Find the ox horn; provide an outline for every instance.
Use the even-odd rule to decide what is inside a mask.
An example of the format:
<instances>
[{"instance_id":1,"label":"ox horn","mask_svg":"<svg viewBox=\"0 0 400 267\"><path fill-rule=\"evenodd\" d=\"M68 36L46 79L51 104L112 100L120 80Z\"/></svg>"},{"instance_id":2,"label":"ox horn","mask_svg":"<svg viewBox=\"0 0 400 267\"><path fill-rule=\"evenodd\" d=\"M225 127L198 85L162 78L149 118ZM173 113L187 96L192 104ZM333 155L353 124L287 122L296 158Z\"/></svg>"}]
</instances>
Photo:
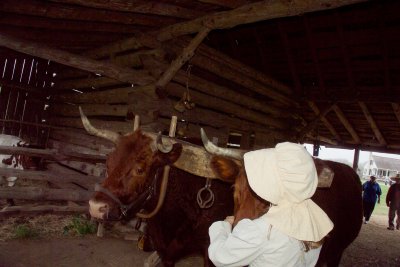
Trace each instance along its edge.
<instances>
[{"instance_id":1,"label":"ox horn","mask_svg":"<svg viewBox=\"0 0 400 267\"><path fill-rule=\"evenodd\" d=\"M79 110L81 117L82 122L85 129L88 133L94 135L108 140L114 143L116 145L120 137L120 134L117 133L109 130L103 129L102 130L98 129L97 129L93 126L92 126L90 122L86 116L83 112L81 107L79 105Z\"/></svg>"},{"instance_id":2,"label":"ox horn","mask_svg":"<svg viewBox=\"0 0 400 267\"><path fill-rule=\"evenodd\" d=\"M161 132L159 132L156 139L157 148L160 152L164 153L168 153L172 151L173 145L171 144L164 144L162 140L162 136Z\"/></svg>"},{"instance_id":3,"label":"ox horn","mask_svg":"<svg viewBox=\"0 0 400 267\"><path fill-rule=\"evenodd\" d=\"M240 160L244 159L243 158L243 154L246 153L242 150L236 149L222 148L217 146L210 141L207 136L203 128L200 129L201 133L201 138L204 146L206 150L210 153L214 155L217 155L224 156Z\"/></svg>"}]
</instances>

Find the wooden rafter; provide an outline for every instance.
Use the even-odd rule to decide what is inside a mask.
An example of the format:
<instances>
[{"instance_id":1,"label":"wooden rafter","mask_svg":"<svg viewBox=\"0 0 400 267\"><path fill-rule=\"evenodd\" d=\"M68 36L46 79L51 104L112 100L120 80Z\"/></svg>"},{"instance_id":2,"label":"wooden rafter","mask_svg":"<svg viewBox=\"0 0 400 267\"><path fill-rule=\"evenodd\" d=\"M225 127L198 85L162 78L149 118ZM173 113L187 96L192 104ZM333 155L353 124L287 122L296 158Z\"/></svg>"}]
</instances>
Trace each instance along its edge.
<instances>
[{"instance_id":1,"label":"wooden rafter","mask_svg":"<svg viewBox=\"0 0 400 267\"><path fill-rule=\"evenodd\" d=\"M199 77L191 73L189 83L190 88L192 88L203 93L223 99L231 102L238 103L243 106L248 107L252 107L252 109L264 112L265 113L274 115L276 117L284 117L288 118L292 116L287 110L283 109L270 105L265 105L265 102L256 99L245 95L237 93L233 91L226 87L216 84L212 82ZM167 64L150 57L142 59L146 69L156 68L160 68L160 72L166 69L168 65ZM179 70L173 78L174 81L181 84L186 84L188 81L188 75L184 70Z\"/></svg>"},{"instance_id":2,"label":"wooden rafter","mask_svg":"<svg viewBox=\"0 0 400 267\"><path fill-rule=\"evenodd\" d=\"M382 90L382 86L377 87L373 86L364 87L358 86L360 93L354 94L351 93L351 88L345 86L344 88L329 95L323 94L322 92L318 91L309 92L307 89L311 89L307 87L303 89L307 94L307 99L311 101L320 102L330 102L335 101L338 103L356 103L360 101L366 103L380 103L384 102L389 103L400 103L400 87L397 86L393 87L392 85L393 91L392 95L378 90Z\"/></svg>"},{"instance_id":3,"label":"wooden rafter","mask_svg":"<svg viewBox=\"0 0 400 267\"><path fill-rule=\"evenodd\" d=\"M289 67L294 84L295 89L299 94L301 91L301 83L296 67L294 63L293 56L291 51L290 42L287 34L281 22L278 22L278 26L280 35L280 37L284 45L286 55L288 62Z\"/></svg>"},{"instance_id":4,"label":"wooden rafter","mask_svg":"<svg viewBox=\"0 0 400 267\"><path fill-rule=\"evenodd\" d=\"M339 119L350 134L356 144L360 144L361 142L361 141L359 137L354 128L348 120L340 108L335 104L334 106L333 104L333 109L338 117Z\"/></svg>"},{"instance_id":5,"label":"wooden rafter","mask_svg":"<svg viewBox=\"0 0 400 267\"><path fill-rule=\"evenodd\" d=\"M309 133L306 135L309 139L314 140L318 140L323 142L324 143L336 146L338 145L338 142L335 140L333 140L324 136L318 135L317 137L315 134Z\"/></svg>"},{"instance_id":6,"label":"wooden rafter","mask_svg":"<svg viewBox=\"0 0 400 267\"><path fill-rule=\"evenodd\" d=\"M160 1L149 1L137 0L133 1L119 0L106 1L102 0L93 0L89 1L85 0L51 0L52 2L56 2L83 6L107 10L113 10L118 11L138 13L145 14L150 14L164 16L168 16L187 19L193 19L200 16L205 15L203 12L197 10L189 9L179 6L171 4L159 2ZM135 16L134 14L131 15Z\"/></svg>"},{"instance_id":7,"label":"wooden rafter","mask_svg":"<svg viewBox=\"0 0 400 267\"><path fill-rule=\"evenodd\" d=\"M345 40L343 27L339 12L335 12L334 17L335 15L335 19L337 31L339 35L339 38L342 56L344 60L344 63L350 88L354 93L355 89L355 84L353 74L350 66L351 66L350 58L348 53L348 49L346 44L346 40Z\"/></svg>"},{"instance_id":8,"label":"wooden rafter","mask_svg":"<svg viewBox=\"0 0 400 267\"><path fill-rule=\"evenodd\" d=\"M60 63L69 66L100 74L117 79L123 82L142 85L147 84L153 81L152 77L145 72L122 67L111 63L97 61L83 56L77 55L64 51L46 46L47 45L30 42L0 34L0 45L20 52L46 59Z\"/></svg>"},{"instance_id":9,"label":"wooden rafter","mask_svg":"<svg viewBox=\"0 0 400 267\"><path fill-rule=\"evenodd\" d=\"M336 140L341 141L342 141L340 136L333 126L332 125L327 119L325 116L321 118L321 120L324 124L325 126L335 138ZM307 102L309 106L317 116L320 114L320 110L319 109L315 103L311 101L309 101Z\"/></svg>"},{"instance_id":10,"label":"wooden rafter","mask_svg":"<svg viewBox=\"0 0 400 267\"><path fill-rule=\"evenodd\" d=\"M148 31L150 27L142 26L144 27L137 26L133 27L130 25L119 23L111 23L95 21L88 21L84 23L80 21L68 20L54 19L42 17L16 14L12 13L6 13L0 12L0 25L6 25L11 26L26 27L29 25L30 28L49 29L60 30L64 31L87 32L96 32L119 33L128 33L133 34L138 33L141 31Z\"/></svg>"},{"instance_id":11,"label":"wooden rafter","mask_svg":"<svg viewBox=\"0 0 400 267\"><path fill-rule=\"evenodd\" d=\"M243 24L247 24L276 18L293 16L315 11L331 9L346 5L362 2L365 0L334 0L327 2L322 2L318 0L312 0L306 1L302 0L282 1L274 1L266 0L242 6L233 10L229 11L220 12L198 18L191 21L179 23L174 25L168 26L159 31L157 38L161 41L169 40L175 37L198 32L203 27L204 23L211 24L214 29L220 29L231 28Z\"/></svg>"},{"instance_id":12,"label":"wooden rafter","mask_svg":"<svg viewBox=\"0 0 400 267\"><path fill-rule=\"evenodd\" d=\"M143 41L148 41L149 36L154 36L160 41L165 41L180 36L198 32L205 24L214 29L220 29L231 28L238 25L252 23L282 17L301 15L305 13L322 10L335 8L343 6L367 1L365 0L334 0L323 2L316 0L311 0L306 2L302 0L284 1L273 1L266 0L242 6L230 11L219 12L201 17L190 21L179 23L165 27L157 31L149 32L144 35L133 37L119 41L101 48L102 51L107 51L105 55L122 51L124 47L128 49L134 44L141 43L143 38L148 39ZM100 56L100 51L95 52ZM152 43L156 46L158 45L154 42Z\"/></svg>"},{"instance_id":13,"label":"wooden rafter","mask_svg":"<svg viewBox=\"0 0 400 267\"><path fill-rule=\"evenodd\" d=\"M394 113L399 123L400 123L400 105L396 103L391 103L393 110Z\"/></svg>"},{"instance_id":14,"label":"wooden rafter","mask_svg":"<svg viewBox=\"0 0 400 267\"><path fill-rule=\"evenodd\" d=\"M262 83L270 86L274 88L279 92L285 95L291 95L292 91L290 87L257 70L249 66L222 53L217 50L203 44L198 47L198 54L221 62L226 66L237 70L245 75Z\"/></svg>"},{"instance_id":15,"label":"wooden rafter","mask_svg":"<svg viewBox=\"0 0 400 267\"><path fill-rule=\"evenodd\" d=\"M262 40L261 41L261 36L256 29L257 28L254 28L250 31L252 31L252 36L255 38L256 42L257 45L256 45L261 62L262 70L267 73L269 72L266 57L268 55L268 51L266 51L265 47Z\"/></svg>"},{"instance_id":16,"label":"wooden rafter","mask_svg":"<svg viewBox=\"0 0 400 267\"><path fill-rule=\"evenodd\" d=\"M365 103L361 102L359 102L359 105L363 113L371 127L372 131L373 129L374 134L378 141L381 145L387 145L387 143L377 125L374 119L370 113Z\"/></svg>"},{"instance_id":17,"label":"wooden rafter","mask_svg":"<svg viewBox=\"0 0 400 267\"><path fill-rule=\"evenodd\" d=\"M96 10L96 9L78 6L71 6L55 3L45 2L34 0L21 0L17 1L9 0L2 0L0 3L0 11L11 13L15 13L23 15L28 15L58 19L65 19L85 21L97 21L118 23L134 25L139 25L157 27L160 25L169 25L177 23L182 20L172 17L137 14L133 15L127 12L122 12L107 10Z\"/></svg>"},{"instance_id":18,"label":"wooden rafter","mask_svg":"<svg viewBox=\"0 0 400 267\"><path fill-rule=\"evenodd\" d=\"M383 59L384 78L385 90L388 94L393 94L392 85L390 77L390 65L389 61L390 61L388 54L388 48L387 39L388 33L387 35L385 27L386 19L385 12L387 8L386 7L385 9L386 5L381 5L380 8L379 13L380 13L377 31L378 36L381 43L381 52Z\"/></svg>"},{"instance_id":19,"label":"wooden rafter","mask_svg":"<svg viewBox=\"0 0 400 267\"><path fill-rule=\"evenodd\" d=\"M234 8L236 8L249 3L251 1L245 0L197 0L201 2L213 4L225 7Z\"/></svg>"},{"instance_id":20,"label":"wooden rafter","mask_svg":"<svg viewBox=\"0 0 400 267\"><path fill-rule=\"evenodd\" d=\"M201 52L195 56L191 59L191 63L197 66L202 67L211 72L216 74L221 77L234 82L250 90L262 95L266 96L270 98L286 105L299 105L289 96L283 94L267 84L264 84L257 80L251 78L247 75L243 75L243 73L239 72L237 68L230 68L222 61L217 60L213 60L213 57L208 57L201 54ZM165 48L174 52L179 52L180 48L170 45Z\"/></svg>"},{"instance_id":21,"label":"wooden rafter","mask_svg":"<svg viewBox=\"0 0 400 267\"><path fill-rule=\"evenodd\" d=\"M309 44L310 52L312 57L313 65L314 63L316 74L317 72L318 84L320 89L319 91L325 92L326 90L325 84L317 53L317 51L314 44L314 39L313 35L312 30L309 24L308 19L305 15L303 19L306 31L307 39Z\"/></svg>"},{"instance_id":22,"label":"wooden rafter","mask_svg":"<svg viewBox=\"0 0 400 267\"><path fill-rule=\"evenodd\" d=\"M320 113L310 122L300 131L298 135L297 135L299 140L303 140L304 136L306 135L316 127L321 119L325 117L332 109L335 106L333 105L332 105L328 107Z\"/></svg>"},{"instance_id":23,"label":"wooden rafter","mask_svg":"<svg viewBox=\"0 0 400 267\"><path fill-rule=\"evenodd\" d=\"M168 69L162 74L156 82L155 85L158 88L164 88L171 80L175 75L180 68L189 60L192 58L196 49L200 44L206 36L207 36L211 29L207 27L203 27L203 28L183 50L179 56L174 60L172 62Z\"/></svg>"}]
</instances>

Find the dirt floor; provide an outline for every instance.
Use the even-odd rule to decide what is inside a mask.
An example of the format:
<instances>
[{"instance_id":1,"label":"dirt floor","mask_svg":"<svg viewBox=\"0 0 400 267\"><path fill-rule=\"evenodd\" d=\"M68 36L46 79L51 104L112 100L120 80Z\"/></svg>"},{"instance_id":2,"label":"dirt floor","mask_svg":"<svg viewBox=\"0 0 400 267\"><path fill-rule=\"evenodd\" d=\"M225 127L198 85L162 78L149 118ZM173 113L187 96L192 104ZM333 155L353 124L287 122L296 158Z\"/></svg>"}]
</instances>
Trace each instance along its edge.
<instances>
[{"instance_id":1,"label":"dirt floor","mask_svg":"<svg viewBox=\"0 0 400 267\"><path fill-rule=\"evenodd\" d=\"M65 230L65 226L70 224L69 219L50 215L42 217L38 222L38 218L28 220L11 218L0 222L0 267L22 267L26 266L45 267L79 266L92 267L104 267L108 266L123 267L128 266L133 267L142 266L151 253L146 253L138 250L135 233L125 226L119 226L105 232L105 237L99 238L94 234L81 237L77 236L72 233L60 234L61 229ZM364 225L358 238L347 250L342 260L341 266L400 266L400 231L390 231L386 229L386 216L373 216L369 224ZM39 232L36 237L15 239L11 234L15 231L15 225L19 223L31 224L33 220L35 225L46 225L46 231ZM191 257L178 263L178 267L191 267L202 266L202 260L198 257ZM134 240L124 240L124 236Z\"/></svg>"}]
</instances>

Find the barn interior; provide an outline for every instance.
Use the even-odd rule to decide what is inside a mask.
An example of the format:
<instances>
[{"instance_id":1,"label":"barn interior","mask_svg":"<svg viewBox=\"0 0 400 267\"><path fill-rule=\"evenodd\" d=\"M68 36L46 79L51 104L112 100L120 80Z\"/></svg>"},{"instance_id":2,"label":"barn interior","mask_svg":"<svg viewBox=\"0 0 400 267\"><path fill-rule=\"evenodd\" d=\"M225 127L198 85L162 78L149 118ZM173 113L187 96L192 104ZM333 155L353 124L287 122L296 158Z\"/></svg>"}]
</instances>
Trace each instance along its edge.
<instances>
[{"instance_id":1,"label":"barn interior","mask_svg":"<svg viewBox=\"0 0 400 267\"><path fill-rule=\"evenodd\" d=\"M200 128L204 128L209 136L218 138L218 145L254 149L274 146L277 142L287 141L325 145L331 147L392 153L400 153L400 1L391 0L374 1L354 0L310 1L195 0L126 1L76 0L1 0L0 8L0 133L19 136L51 152L45 155L26 149L24 153L37 153L54 161L46 179L55 179L54 174L62 172L66 180L57 183L64 189L67 181L77 183L76 173L94 178L79 184L81 188L90 189L90 185L105 174L104 159L113 147L110 142L88 135L83 128L78 107L80 106L95 127L125 134L133 131L135 115L140 116L140 126L144 131L168 133L171 116L177 116L178 122L176 133L178 139L200 138ZM3 192L3 197L11 193Z\"/></svg>"}]
</instances>

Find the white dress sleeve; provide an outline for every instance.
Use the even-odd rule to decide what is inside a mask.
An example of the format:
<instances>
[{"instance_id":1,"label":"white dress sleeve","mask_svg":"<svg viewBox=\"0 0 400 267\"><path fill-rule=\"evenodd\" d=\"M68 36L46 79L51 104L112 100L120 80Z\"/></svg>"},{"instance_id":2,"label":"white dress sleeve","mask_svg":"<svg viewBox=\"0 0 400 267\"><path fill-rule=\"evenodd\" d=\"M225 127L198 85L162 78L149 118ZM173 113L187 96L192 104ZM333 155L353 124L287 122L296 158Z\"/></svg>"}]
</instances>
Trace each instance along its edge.
<instances>
[{"instance_id":1,"label":"white dress sleeve","mask_svg":"<svg viewBox=\"0 0 400 267\"><path fill-rule=\"evenodd\" d=\"M208 251L210 259L217 267L223 266L226 267L236 267L248 265L263 252L263 247L266 237L266 230L262 229L255 223L251 220L247 219L242 219L236 226L231 233L231 226L228 222L222 221L215 222L209 227L210 243Z\"/></svg>"}]
</instances>

